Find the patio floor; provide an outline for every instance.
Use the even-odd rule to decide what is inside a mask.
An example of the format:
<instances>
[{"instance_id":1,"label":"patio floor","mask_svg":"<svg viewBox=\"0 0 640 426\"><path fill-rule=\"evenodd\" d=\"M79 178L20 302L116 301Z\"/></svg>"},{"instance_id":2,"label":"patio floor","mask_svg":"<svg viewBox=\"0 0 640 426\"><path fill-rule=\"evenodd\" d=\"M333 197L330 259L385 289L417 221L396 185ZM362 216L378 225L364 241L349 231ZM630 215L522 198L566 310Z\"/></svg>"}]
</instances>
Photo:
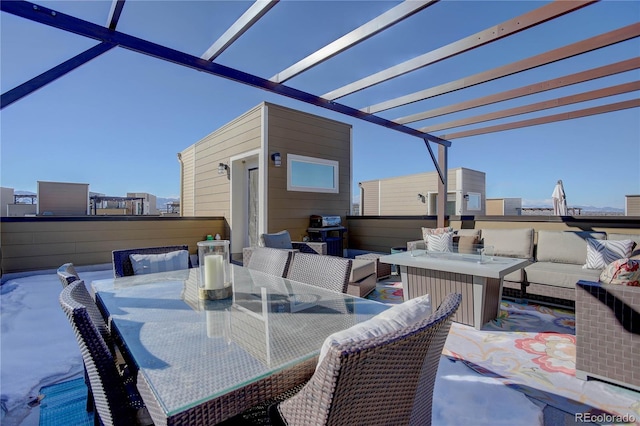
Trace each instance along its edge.
<instances>
[{"instance_id":1,"label":"patio floor","mask_svg":"<svg viewBox=\"0 0 640 426\"><path fill-rule=\"evenodd\" d=\"M543 425L577 424L576 415L627 414L640 424L640 393L595 380L584 382L575 378L575 344L573 312L532 305L522 305L503 301L500 317L484 326L481 331L457 323L453 323L442 357L435 388L433 406L433 425L476 424ZM82 363L74 338L57 302L60 285L54 270L45 274L6 278L0 292L2 327L1 344L2 424L31 426L40 424L38 401L51 404L53 399L42 398L41 389L82 376ZM378 289L368 297L385 303L401 303L403 292L397 275L378 282ZM79 267L79 275L88 282L113 276L111 270Z\"/></svg>"}]
</instances>

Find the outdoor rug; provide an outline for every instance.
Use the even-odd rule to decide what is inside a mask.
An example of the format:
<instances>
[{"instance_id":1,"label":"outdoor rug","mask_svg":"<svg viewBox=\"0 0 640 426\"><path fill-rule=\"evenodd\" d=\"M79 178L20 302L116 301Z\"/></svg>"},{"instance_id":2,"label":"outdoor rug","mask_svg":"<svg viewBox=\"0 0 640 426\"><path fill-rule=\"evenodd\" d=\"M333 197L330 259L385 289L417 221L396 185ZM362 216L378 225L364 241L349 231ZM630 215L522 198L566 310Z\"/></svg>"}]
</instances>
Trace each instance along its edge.
<instances>
[{"instance_id":1,"label":"outdoor rug","mask_svg":"<svg viewBox=\"0 0 640 426\"><path fill-rule=\"evenodd\" d=\"M570 414L587 414L604 420L599 423L612 424L606 419L606 414L618 415L633 419L640 424L640 393L618 386L595 380L583 381L575 377L575 317L573 312L541 306L519 304L502 301L500 317L487 324L479 331L469 326L452 323L443 354L459 360L478 373L496 379L506 385L523 393L529 397Z\"/></svg>"},{"instance_id":2,"label":"outdoor rug","mask_svg":"<svg viewBox=\"0 0 640 426\"><path fill-rule=\"evenodd\" d=\"M366 298L372 300L387 304L397 304L403 302L403 291L401 282L379 282L376 287Z\"/></svg>"},{"instance_id":3,"label":"outdoor rug","mask_svg":"<svg viewBox=\"0 0 640 426\"><path fill-rule=\"evenodd\" d=\"M39 426L58 426L62 425L87 426L92 426L94 423L93 413L86 413L87 389L83 378L72 380L44 387L39 391L42 398L40 402L40 413Z\"/></svg>"}]
</instances>

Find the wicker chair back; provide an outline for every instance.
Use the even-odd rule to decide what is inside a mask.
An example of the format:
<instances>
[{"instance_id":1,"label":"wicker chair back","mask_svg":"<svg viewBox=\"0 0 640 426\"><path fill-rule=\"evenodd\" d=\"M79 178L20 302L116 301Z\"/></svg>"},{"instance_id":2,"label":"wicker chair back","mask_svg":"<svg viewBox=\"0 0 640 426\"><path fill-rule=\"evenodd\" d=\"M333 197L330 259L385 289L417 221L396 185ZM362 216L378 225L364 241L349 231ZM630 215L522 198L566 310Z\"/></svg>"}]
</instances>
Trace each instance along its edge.
<instances>
[{"instance_id":1,"label":"wicker chair back","mask_svg":"<svg viewBox=\"0 0 640 426\"><path fill-rule=\"evenodd\" d=\"M295 252L293 256L286 278L320 287L338 292L346 293L352 268L352 261L348 259L331 256L320 256L313 254Z\"/></svg>"},{"instance_id":2,"label":"wicker chair back","mask_svg":"<svg viewBox=\"0 0 640 426\"><path fill-rule=\"evenodd\" d=\"M73 263L65 263L57 269L57 275L61 282L63 288L75 281L80 280L80 278L75 269Z\"/></svg>"},{"instance_id":3,"label":"wicker chair back","mask_svg":"<svg viewBox=\"0 0 640 426\"><path fill-rule=\"evenodd\" d=\"M259 247L254 249L248 263L247 267L250 269L255 270L282 277L286 277L292 257L293 252L289 250L285 250L265 247Z\"/></svg>"}]
</instances>

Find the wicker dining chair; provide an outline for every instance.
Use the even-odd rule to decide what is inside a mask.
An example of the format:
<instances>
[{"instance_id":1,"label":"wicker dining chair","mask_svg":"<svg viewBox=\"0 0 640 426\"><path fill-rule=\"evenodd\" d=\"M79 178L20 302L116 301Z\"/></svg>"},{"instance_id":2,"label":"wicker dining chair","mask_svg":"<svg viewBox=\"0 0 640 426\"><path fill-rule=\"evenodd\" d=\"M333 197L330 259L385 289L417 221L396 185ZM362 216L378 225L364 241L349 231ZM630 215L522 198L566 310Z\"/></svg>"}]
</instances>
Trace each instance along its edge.
<instances>
[{"instance_id":1,"label":"wicker dining chair","mask_svg":"<svg viewBox=\"0 0 640 426\"><path fill-rule=\"evenodd\" d=\"M133 265L129 256L133 254L163 254L183 250L188 250L188 245L179 245L177 246L149 247L132 249L116 250L112 251L112 260L114 275L115 278L134 275ZM191 258L188 255L188 267L192 268Z\"/></svg>"},{"instance_id":2,"label":"wicker dining chair","mask_svg":"<svg viewBox=\"0 0 640 426\"><path fill-rule=\"evenodd\" d=\"M352 260L333 256L321 256L312 254L295 252L293 255L286 277L293 280L313 285L334 291L345 293L347 292L352 266Z\"/></svg>"},{"instance_id":3,"label":"wicker dining chair","mask_svg":"<svg viewBox=\"0 0 640 426\"><path fill-rule=\"evenodd\" d=\"M59 301L74 331L89 379L89 385L92 391L96 415L96 424L111 425L127 425L141 424L140 419L149 419L143 402L135 387L133 379L120 371L113 353L93 319L88 308L93 303L82 279L70 284L62 290Z\"/></svg>"},{"instance_id":4,"label":"wicker dining chair","mask_svg":"<svg viewBox=\"0 0 640 426\"><path fill-rule=\"evenodd\" d=\"M272 248L259 247L254 249L250 258L249 259L247 266L250 269L263 272L281 277L286 277L292 257L293 252L288 250L284 250Z\"/></svg>"},{"instance_id":5,"label":"wicker dining chair","mask_svg":"<svg viewBox=\"0 0 640 426\"><path fill-rule=\"evenodd\" d=\"M319 362L313 375L307 383L288 392L274 400L264 403L228 420L224 425L303 425L308 426L361 424L366 425L415 425L426 426L431 424L433 391L438 367L444 345L450 329L452 319L462 300L461 294L452 293L447 295L440 306L433 314L414 324L391 333L364 340L330 346L324 358Z\"/></svg>"},{"instance_id":6,"label":"wicker dining chair","mask_svg":"<svg viewBox=\"0 0 640 426\"><path fill-rule=\"evenodd\" d=\"M112 340L110 332L106 323L99 309L88 293L85 299L86 307L88 313L99 332L107 344L112 353L116 353L115 345ZM66 263L57 269L57 274L61 282L63 289L69 285L77 281L81 281L72 263ZM94 410L93 402L93 398L86 366L85 365L84 372L85 383L87 387L87 392L86 411L90 412ZM82 282L86 293L86 288L83 280Z\"/></svg>"},{"instance_id":7,"label":"wicker dining chair","mask_svg":"<svg viewBox=\"0 0 640 426\"><path fill-rule=\"evenodd\" d=\"M73 263L65 263L57 269L57 275L61 282L63 288L75 281L80 280L80 278L74 267Z\"/></svg>"}]
</instances>

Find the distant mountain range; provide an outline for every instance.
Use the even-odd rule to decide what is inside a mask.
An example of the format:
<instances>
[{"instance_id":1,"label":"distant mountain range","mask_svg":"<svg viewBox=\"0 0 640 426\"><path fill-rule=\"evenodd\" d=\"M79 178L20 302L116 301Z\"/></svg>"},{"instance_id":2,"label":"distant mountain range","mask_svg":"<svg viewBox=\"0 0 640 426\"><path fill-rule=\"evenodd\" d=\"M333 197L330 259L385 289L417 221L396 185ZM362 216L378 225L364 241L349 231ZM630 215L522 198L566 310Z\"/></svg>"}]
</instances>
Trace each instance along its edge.
<instances>
[{"instance_id":1,"label":"distant mountain range","mask_svg":"<svg viewBox=\"0 0 640 426\"><path fill-rule=\"evenodd\" d=\"M600 213L613 213L624 214L624 209L612 207L600 207L580 205L569 205L569 207L581 209L583 214L587 212ZM171 197L157 197L156 201L156 205L159 210L166 210L167 203L175 202L179 202L179 198ZM552 205L540 204L532 204L530 205L523 205L524 208L549 208L553 207ZM28 191L14 191L14 195L37 195L36 193Z\"/></svg>"},{"instance_id":2,"label":"distant mountain range","mask_svg":"<svg viewBox=\"0 0 640 426\"><path fill-rule=\"evenodd\" d=\"M591 212L612 213L624 213L624 209L612 207L601 207L578 205L569 205L568 208L578 208L582 210L583 214L586 212ZM523 205L523 208L552 208L552 205Z\"/></svg>"},{"instance_id":3,"label":"distant mountain range","mask_svg":"<svg viewBox=\"0 0 640 426\"><path fill-rule=\"evenodd\" d=\"M166 207L168 203L177 202L179 202L179 198L165 198L157 197L156 200L156 207L160 210L165 210L166 212Z\"/></svg>"}]
</instances>

